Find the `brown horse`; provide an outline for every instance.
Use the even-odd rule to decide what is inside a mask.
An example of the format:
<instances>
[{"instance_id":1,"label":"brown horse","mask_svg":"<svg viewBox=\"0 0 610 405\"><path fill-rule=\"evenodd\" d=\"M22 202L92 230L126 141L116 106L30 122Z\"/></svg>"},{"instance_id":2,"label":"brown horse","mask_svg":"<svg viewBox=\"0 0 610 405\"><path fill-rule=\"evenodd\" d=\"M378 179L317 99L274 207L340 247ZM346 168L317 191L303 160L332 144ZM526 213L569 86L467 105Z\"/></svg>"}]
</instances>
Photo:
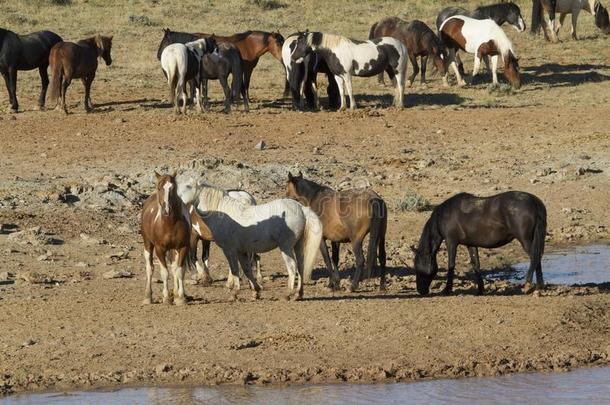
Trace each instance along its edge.
<instances>
[{"instance_id":1,"label":"brown horse","mask_svg":"<svg viewBox=\"0 0 610 405\"><path fill-rule=\"evenodd\" d=\"M287 191L286 195L309 207L318 215L323 226L323 238L320 245L320 249L330 275L329 287L335 289L339 288L338 258L339 248L339 243L351 242L356 260L356 270L350 286L350 291L356 291L362 275L366 278L370 277L373 266L378 256L380 267L380 290L385 289L385 268L386 264L385 237L387 226L387 207L385 202L378 194L371 190L359 190L335 191L330 188L305 179L300 171L296 177L288 173ZM364 266L363 240L370 231L370 235L365 274L361 274ZM327 239L331 241L333 246L333 263L331 263L326 244Z\"/></svg>"},{"instance_id":2,"label":"brown horse","mask_svg":"<svg viewBox=\"0 0 610 405\"><path fill-rule=\"evenodd\" d=\"M282 35L277 32L251 31L247 31L229 36L221 36L215 35L216 40L219 44L223 42L234 44L238 49L243 62L243 78L242 85L244 89L246 100L249 100L249 89L252 72L256 66L260 57L269 52L275 58L283 64L281 52L284 39ZM159 46L157 55L159 60L164 47L173 43L183 43L193 41L194 39L212 36L215 34L177 32L165 29L163 38Z\"/></svg>"},{"instance_id":3,"label":"brown horse","mask_svg":"<svg viewBox=\"0 0 610 405\"><path fill-rule=\"evenodd\" d=\"M167 175L161 175L155 172L156 180L156 191L145 202L143 206L141 225L141 234L143 238L147 278L146 283L144 304L152 304L152 297L153 251L161 265L161 276L163 280L163 303L171 304L168 287L168 268L167 263L168 253L176 252L176 257L173 266L175 305L181 305L186 303L183 284L185 264L190 264L189 250L190 246L191 228L190 216L187 208L178 195L175 174Z\"/></svg>"},{"instance_id":4,"label":"brown horse","mask_svg":"<svg viewBox=\"0 0 610 405\"><path fill-rule=\"evenodd\" d=\"M416 59L421 56L421 83L423 86L426 82L425 77L428 57L432 56L435 67L443 74L443 80L446 72L445 55L444 48L436 34L423 22L418 20L414 20L408 23L397 17L389 17L383 19L372 26L370 30L369 39L377 38L385 36L390 36L395 38L402 42L407 48L409 58L413 66L413 72L407 80L407 87L413 83L415 77L419 72L419 67ZM383 73L379 75L379 82L383 84ZM447 85L445 79L443 85Z\"/></svg>"},{"instance_id":5,"label":"brown horse","mask_svg":"<svg viewBox=\"0 0 610 405\"><path fill-rule=\"evenodd\" d=\"M108 67L112 62L111 54L112 40L113 36L106 36L96 35L96 36L81 40L76 43L68 42L58 42L51 50L49 58L49 64L52 72L51 91L51 99L57 100L57 108L61 108L67 114L66 99L66 92L68 87L73 79L80 78L84 84L85 90L84 108L89 113L93 107L90 95L91 86L95 76L98 64L98 57L102 57Z\"/></svg>"}]
</instances>

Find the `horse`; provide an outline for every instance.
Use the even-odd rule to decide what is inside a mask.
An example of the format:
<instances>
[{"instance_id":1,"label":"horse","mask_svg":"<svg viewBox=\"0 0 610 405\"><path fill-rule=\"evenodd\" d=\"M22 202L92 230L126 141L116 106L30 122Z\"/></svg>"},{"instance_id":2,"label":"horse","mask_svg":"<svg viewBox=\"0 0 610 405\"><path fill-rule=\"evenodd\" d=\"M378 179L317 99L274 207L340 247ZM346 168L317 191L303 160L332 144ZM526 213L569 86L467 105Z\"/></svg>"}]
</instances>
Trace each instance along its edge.
<instances>
[{"instance_id":1,"label":"horse","mask_svg":"<svg viewBox=\"0 0 610 405\"><path fill-rule=\"evenodd\" d=\"M304 178L301 172L294 177L289 171L286 192L286 196L292 198L309 207L318 215L323 226L323 237L320 245L320 249L329 273L329 288L338 290L340 278L338 271L339 249L339 243L346 243L351 242L356 261L356 270L353 276L349 290L356 291L361 278L371 278L372 269L378 258L380 266L380 291L385 289L386 256L385 245L385 236L387 228L387 207L385 202L378 194L371 190L355 190L337 191ZM368 249L365 268L363 249L363 239L370 233ZM331 240L333 253L333 261L332 266L327 249L326 240Z\"/></svg>"},{"instance_id":2,"label":"horse","mask_svg":"<svg viewBox=\"0 0 610 405\"><path fill-rule=\"evenodd\" d=\"M445 241L448 257L447 279L444 294L449 295L452 291L457 248L460 244L467 246L477 283L478 294L484 294L484 285L480 270L478 248L497 248L517 239L530 258L530 266L526 276L526 282L523 289L524 293L532 292L532 277L535 269L537 289L542 289L544 284L541 266L541 260L544 250L547 221L546 207L539 198L526 192L510 191L487 197L479 197L466 193L460 193L446 200L435 208L423 229L415 255L414 262L417 290L420 295L428 294L430 285L438 271L436 258L441 242Z\"/></svg>"},{"instance_id":3,"label":"horse","mask_svg":"<svg viewBox=\"0 0 610 405\"><path fill-rule=\"evenodd\" d=\"M12 31L0 28L0 72L4 78L9 97L10 111L14 113L18 112L19 107L16 93L17 75L17 70L30 70L38 68L42 86L38 102L39 109L44 109L46 94L49 83L49 79L47 71L49 63L49 54L52 47L56 44L62 41L61 37L55 33L50 31L39 31L25 35L19 35Z\"/></svg>"},{"instance_id":4,"label":"horse","mask_svg":"<svg viewBox=\"0 0 610 405\"><path fill-rule=\"evenodd\" d=\"M437 16L436 23L437 30L440 32L440 28L445 20L452 16L461 15L480 20L491 19L498 25L501 26L505 23L507 23L520 32L526 31L526 25L522 16L519 6L512 2L501 2L503 3L477 7L473 12L460 7L448 7L440 11Z\"/></svg>"},{"instance_id":5,"label":"horse","mask_svg":"<svg viewBox=\"0 0 610 405\"><path fill-rule=\"evenodd\" d=\"M217 42L225 42L234 44L238 49L243 62L243 75L242 86L244 86L247 100L250 100L249 91L250 81L253 70L256 66L260 57L268 52L279 61L282 62L281 51L284 40L283 36L279 32L247 31L229 36L221 36L215 35ZM165 29L163 38L159 46L157 54L158 60L164 48L170 44L178 42L183 43L192 41L196 39L208 37L215 34L174 32L169 29Z\"/></svg>"},{"instance_id":6,"label":"horse","mask_svg":"<svg viewBox=\"0 0 610 405\"><path fill-rule=\"evenodd\" d=\"M339 90L336 81L325 60L315 52L312 52L303 58L303 63L297 63L291 60L291 54L295 47L300 32L286 38L282 48L282 58L286 71L286 75L292 97L292 109L298 110L303 108L302 101L304 95L308 110L318 110L317 81L317 74L320 73L326 74L328 82L327 90L328 98L328 105L329 109L335 109L339 107Z\"/></svg>"},{"instance_id":7,"label":"horse","mask_svg":"<svg viewBox=\"0 0 610 405\"><path fill-rule=\"evenodd\" d=\"M259 298L260 287L256 279L251 274L250 253L263 253L279 247L288 272L288 294L286 298L297 300L303 298L303 279L310 279L313 266L322 237L322 225L316 214L310 209L291 199L278 199L265 204L252 206L245 205L226 195L220 190L210 187L203 187L196 207L206 225L210 229L216 244L222 249L229 264L233 280L232 299L236 299L240 288L239 265L248 279L254 292L254 299ZM295 290L295 278L297 283Z\"/></svg>"},{"instance_id":8,"label":"horse","mask_svg":"<svg viewBox=\"0 0 610 405\"><path fill-rule=\"evenodd\" d=\"M340 111L345 110L344 85L349 96L350 102L350 110L354 110L356 105L352 89L352 76L370 77L386 71L395 85L394 105L399 108L403 107L404 82L407 66L407 51L404 45L396 39L391 37L384 37L366 41L352 40L342 36L317 32L308 32L300 35L297 40L297 44L291 55L291 59L298 63L309 53L316 51L323 57L334 76L339 88L341 101Z\"/></svg>"},{"instance_id":9,"label":"horse","mask_svg":"<svg viewBox=\"0 0 610 405\"><path fill-rule=\"evenodd\" d=\"M533 35L537 34L542 26L544 34L546 40L556 43L558 40L555 28L555 17L557 5L557 0L533 0L532 11L531 34ZM543 16L545 10L548 15L548 19L545 20L544 15Z\"/></svg>"},{"instance_id":10,"label":"horse","mask_svg":"<svg viewBox=\"0 0 610 405\"><path fill-rule=\"evenodd\" d=\"M556 25L555 30L556 35L563 24L567 14L571 14L572 18L571 35L574 40L578 39L576 32L577 19L581 10L585 10L593 15L595 19L595 25L606 35L610 34L610 21L607 9L603 6L599 0L557 0L556 10L560 16L559 21Z\"/></svg>"},{"instance_id":11,"label":"horse","mask_svg":"<svg viewBox=\"0 0 610 405\"><path fill-rule=\"evenodd\" d=\"M183 201L190 201L189 208L191 215L192 228L191 241L191 254L195 262L197 271L200 279L204 285L210 285L212 280L209 269L209 261L210 245L214 240L212 235L201 218L197 209L201 192L206 187L215 189L245 205L256 205L256 199L249 193L240 189L235 189L223 190L202 181L196 181L192 178L185 178L180 181L178 189L178 193ZM262 282L262 278L260 260L260 256L255 254L251 254L251 262L255 262L257 272L256 279L260 285ZM200 240L202 244L201 264L197 258L197 245ZM227 287L231 288L233 281L230 270L227 279Z\"/></svg>"},{"instance_id":12,"label":"horse","mask_svg":"<svg viewBox=\"0 0 610 405\"><path fill-rule=\"evenodd\" d=\"M230 113L231 100L238 100L241 92L244 105L244 111L249 112L249 106L245 91L242 85L242 60L239 51L233 44L227 43L222 43L218 45L218 52L214 52L210 54L206 54L201 58L199 76L199 92L203 94L203 103L206 110L209 110L208 95L208 80L219 80L225 94L224 109L224 113ZM228 80L229 73L233 77L231 88L229 87ZM201 101L199 98L198 103L201 111Z\"/></svg>"},{"instance_id":13,"label":"horse","mask_svg":"<svg viewBox=\"0 0 610 405\"><path fill-rule=\"evenodd\" d=\"M112 64L111 50L113 36L104 36L98 35L78 41L77 43L69 42L60 42L54 45L50 52L49 59L49 64L52 72L51 89L50 98L57 101L56 108L60 108L67 114L68 112L66 104L66 92L73 79L77 78L81 79L85 88L84 108L86 112L90 112L93 108L90 95L91 86L95 77L96 72L98 65L98 57L102 58L108 67Z\"/></svg>"},{"instance_id":14,"label":"horse","mask_svg":"<svg viewBox=\"0 0 610 405\"><path fill-rule=\"evenodd\" d=\"M475 58L473 73L473 78L477 75L480 65L481 58L491 55L493 84L497 86L497 72L498 56L502 57L504 65L504 75L514 88L518 89L521 85L518 60L512 44L502 29L491 19L479 20L464 16L452 16L443 22L440 29L442 42L448 47L448 60L454 70L458 81L458 85L462 86L466 84L462 78L456 63L456 55L460 49L473 54Z\"/></svg>"},{"instance_id":15,"label":"horse","mask_svg":"<svg viewBox=\"0 0 610 405\"><path fill-rule=\"evenodd\" d=\"M144 202L141 219L141 233L144 244L144 256L146 267L146 283L144 304L152 304L152 296L153 252L161 265L161 275L163 283L163 303L172 304L168 289L168 270L167 261L172 251L176 253L174 262L172 263L174 280L174 303L179 306L186 303L183 284L185 264L191 264L189 255L191 222L189 213L186 206L177 195L176 173L168 175L161 175L155 171L156 181L156 191Z\"/></svg>"},{"instance_id":16,"label":"horse","mask_svg":"<svg viewBox=\"0 0 610 405\"><path fill-rule=\"evenodd\" d=\"M413 67L413 71L405 83L410 87L419 71L419 67L416 59L421 56L421 85L427 84L425 79L428 57L431 56L438 71L442 72L445 87L449 85L445 82L445 78L446 69L444 48L436 34L423 22L418 20L414 20L408 23L397 17L389 17L381 20L370 27L369 39L372 39L384 36L391 36L401 41L406 47L409 59ZM384 84L383 73L378 76L379 84Z\"/></svg>"},{"instance_id":17,"label":"horse","mask_svg":"<svg viewBox=\"0 0 610 405\"><path fill-rule=\"evenodd\" d=\"M169 89L169 100L174 106L174 112L180 113L180 100L183 100L182 107L182 113L186 115L186 82L194 80L198 87L200 72L200 66L201 60L204 54L214 52L217 47L214 37L210 37L189 42L185 44L179 43L174 43L165 47L161 55L161 66L168 83ZM197 92L197 99L199 103L199 92Z\"/></svg>"}]
</instances>

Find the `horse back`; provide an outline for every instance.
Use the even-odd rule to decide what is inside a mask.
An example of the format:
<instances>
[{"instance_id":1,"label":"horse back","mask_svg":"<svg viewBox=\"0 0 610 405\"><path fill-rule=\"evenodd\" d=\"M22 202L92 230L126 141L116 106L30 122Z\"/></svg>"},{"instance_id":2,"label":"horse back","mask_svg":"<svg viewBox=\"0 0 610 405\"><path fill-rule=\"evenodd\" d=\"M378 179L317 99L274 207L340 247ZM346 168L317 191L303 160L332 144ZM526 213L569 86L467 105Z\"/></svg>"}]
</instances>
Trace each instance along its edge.
<instances>
[{"instance_id":1,"label":"horse back","mask_svg":"<svg viewBox=\"0 0 610 405\"><path fill-rule=\"evenodd\" d=\"M50 64L52 68L59 63L63 68L65 72L69 72L72 78L79 78L87 76L95 72L98 64L97 57L97 50L86 43L60 42L53 46L49 59Z\"/></svg>"},{"instance_id":2,"label":"horse back","mask_svg":"<svg viewBox=\"0 0 610 405\"><path fill-rule=\"evenodd\" d=\"M50 31L39 31L29 34L19 36L20 48L19 57L17 63L17 68L20 70L29 70L41 67L46 67L49 62L49 55L51 50L54 45L62 41L60 36Z\"/></svg>"}]
</instances>

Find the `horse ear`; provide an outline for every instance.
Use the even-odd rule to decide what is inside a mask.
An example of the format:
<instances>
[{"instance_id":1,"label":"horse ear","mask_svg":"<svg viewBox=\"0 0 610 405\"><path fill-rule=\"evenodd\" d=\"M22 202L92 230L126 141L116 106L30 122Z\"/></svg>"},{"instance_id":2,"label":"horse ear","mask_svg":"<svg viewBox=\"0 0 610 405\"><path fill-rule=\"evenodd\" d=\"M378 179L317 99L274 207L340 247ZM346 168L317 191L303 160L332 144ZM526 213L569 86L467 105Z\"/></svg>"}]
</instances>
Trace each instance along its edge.
<instances>
[{"instance_id":1,"label":"horse ear","mask_svg":"<svg viewBox=\"0 0 610 405\"><path fill-rule=\"evenodd\" d=\"M412 252L415 253L417 252L417 249L415 245L411 244L409 247Z\"/></svg>"},{"instance_id":2,"label":"horse ear","mask_svg":"<svg viewBox=\"0 0 610 405\"><path fill-rule=\"evenodd\" d=\"M288 180L291 181L294 179L294 178L290 171L288 173Z\"/></svg>"},{"instance_id":3,"label":"horse ear","mask_svg":"<svg viewBox=\"0 0 610 405\"><path fill-rule=\"evenodd\" d=\"M174 178L177 176L177 170L175 170L169 175Z\"/></svg>"},{"instance_id":4,"label":"horse ear","mask_svg":"<svg viewBox=\"0 0 610 405\"><path fill-rule=\"evenodd\" d=\"M108 36L109 41L112 41L113 37L113 35L109 35L111 36Z\"/></svg>"},{"instance_id":5,"label":"horse ear","mask_svg":"<svg viewBox=\"0 0 610 405\"><path fill-rule=\"evenodd\" d=\"M303 176L302 171L301 173L300 169L297 177L302 178Z\"/></svg>"},{"instance_id":6,"label":"horse ear","mask_svg":"<svg viewBox=\"0 0 610 405\"><path fill-rule=\"evenodd\" d=\"M155 169L154 173L157 180L158 180L162 177Z\"/></svg>"}]
</instances>

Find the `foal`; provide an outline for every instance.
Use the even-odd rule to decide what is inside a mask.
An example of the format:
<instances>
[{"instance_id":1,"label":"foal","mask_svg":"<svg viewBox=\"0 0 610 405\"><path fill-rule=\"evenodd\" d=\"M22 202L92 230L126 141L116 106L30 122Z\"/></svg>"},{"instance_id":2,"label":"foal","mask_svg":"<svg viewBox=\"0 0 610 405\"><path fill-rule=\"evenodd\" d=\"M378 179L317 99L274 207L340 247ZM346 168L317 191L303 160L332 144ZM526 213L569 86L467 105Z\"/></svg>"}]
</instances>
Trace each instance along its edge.
<instances>
[{"instance_id":1,"label":"foal","mask_svg":"<svg viewBox=\"0 0 610 405\"><path fill-rule=\"evenodd\" d=\"M385 235L387 227L387 207L383 199L376 192L369 190L361 190L335 191L330 188L305 179L300 171L296 177L288 173L287 190L286 195L311 208L319 217L322 223L323 233L320 249L330 276L329 281L329 287L335 289L339 288L340 277L338 272L339 248L339 243L351 242L356 260L356 271L352 279L350 291L356 291L361 278L369 278L377 257L380 264L380 289L385 290L386 253L385 248ZM370 231L370 236L364 276L362 273L364 265L363 240ZM331 263L326 244L327 238L332 242L333 254L333 263Z\"/></svg>"},{"instance_id":2,"label":"foal","mask_svg":"<svg viewBox=\"0 0 610 405\"><path fill-rule=\"evenodd\" d=\"M145 202L143 206L141 224L141 234L143 238L147 278L146 283L144 304L152 304L152 297L153 251L161 265L161 275L163 282L163 303L170 304L172 300L169 295L168 284L168 272L167 259L172 257L168 253L176 252L174 264L174 295L178 294L173 301L177 305L182 305L186 303L183 284L185 264L190 264L189 249L190 244L191 224L190 215L185 205L177 194L176 173L169 175L161 175L155 172L156 180L156 191Z\"/></svg>"},{"instance_id":3,"label":"foal","mask_svg":"<svg viewBox=\"0 0 610 405\"><path fill-rule=\"evenodd\" d=\"M66 98L66 91L73 78L81 78L85 88L85 94L84 105L86 112L91 112L93 107L90 95L91 86L95 76L98 64L98 57L102 58L109 67L112 63L111 53L112 41L113 36L106 36L96 35L96 36L81 40L76 43L68 42L60 42L53 46L50 53L49 62L52 74L50 99L57 100L57 108L61 108L67 115Z\"/></svg>"}]
</instances>

